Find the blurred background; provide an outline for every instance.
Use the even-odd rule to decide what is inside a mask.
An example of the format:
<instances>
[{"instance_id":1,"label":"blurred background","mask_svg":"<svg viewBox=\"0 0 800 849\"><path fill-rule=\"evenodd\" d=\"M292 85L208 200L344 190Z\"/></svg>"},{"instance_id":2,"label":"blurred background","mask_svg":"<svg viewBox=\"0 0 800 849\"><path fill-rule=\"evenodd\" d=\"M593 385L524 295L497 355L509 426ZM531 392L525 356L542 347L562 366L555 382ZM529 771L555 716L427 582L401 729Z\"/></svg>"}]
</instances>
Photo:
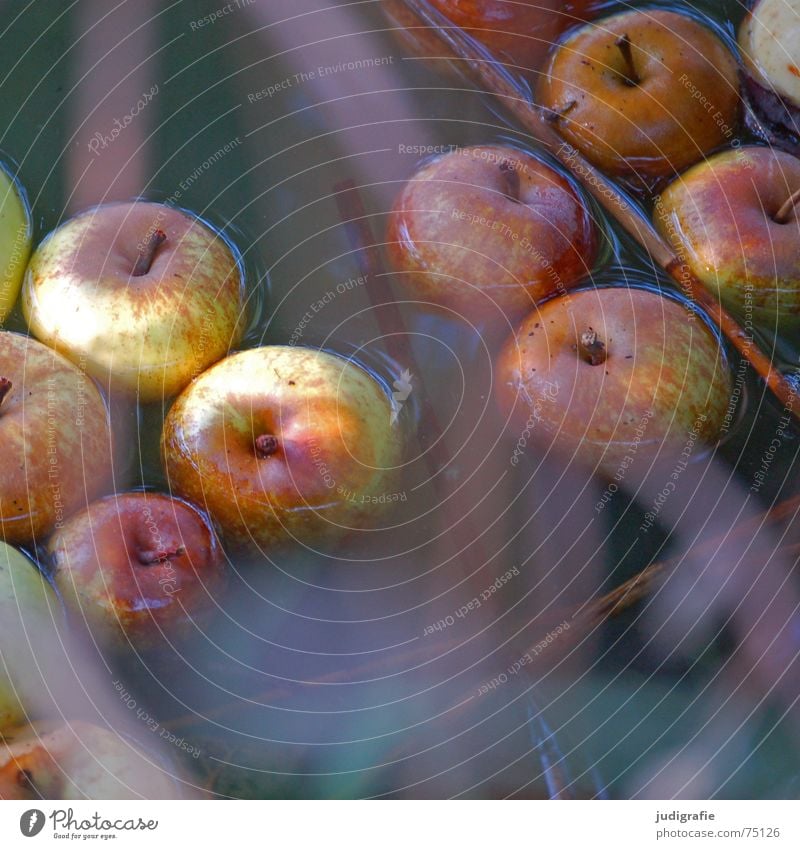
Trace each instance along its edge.
<instances>
[{"instance_id":1,"label":"blurred background","mask_svg":"<svg viewBox=\"0 0 800 849\"><path fill-rule=\"evenodd\" d=\"M233 561L234 589L218 622L186 648L99 664L96 685L115 697L115 680L184 745L166 746L197 785L216 795L242 797L794 798L800 791L797 545L797 430L788 429L758 495L748 491L782 415L748 373L737 427L718 448L695 460L653 530L639 531L652 496L645 483L634 499L622 493L597 511L606 484L533 450L528 462L513 469L491 405L493 357L502 339L456 315L405 301L401 280L374 266L369 286L359 283L372 246L381 246L392 200L430 147L506 141L529 145L493 102L447 72L444 62L413 59L377 0L335 3L330 0L120 0L3 2L0 149L16 163L33 209L37 240L75 212L100 202L141 196L187 207L223 230L240 247L247 267L251 309L247 345L296 342L354 355L390 383L404 375L412 388L401 414L409 445L404 484L384 528L352 538L334 552L299 547L257 560ZM163 406L115 411L131 456L118 488L166 486L157 455ZM596 208L608 240L593 282L659 283L659 274ZM652 564L663 564L664 581L620 615L608 619L589 604ZM730 40L744 11L741 3L694 3ZM790 371L798 354L785 340L761 339ZM325 308L303 321L311 303L332 293ZM18 313L8 326L25 329Z\"/></svg>"}]
</instances>

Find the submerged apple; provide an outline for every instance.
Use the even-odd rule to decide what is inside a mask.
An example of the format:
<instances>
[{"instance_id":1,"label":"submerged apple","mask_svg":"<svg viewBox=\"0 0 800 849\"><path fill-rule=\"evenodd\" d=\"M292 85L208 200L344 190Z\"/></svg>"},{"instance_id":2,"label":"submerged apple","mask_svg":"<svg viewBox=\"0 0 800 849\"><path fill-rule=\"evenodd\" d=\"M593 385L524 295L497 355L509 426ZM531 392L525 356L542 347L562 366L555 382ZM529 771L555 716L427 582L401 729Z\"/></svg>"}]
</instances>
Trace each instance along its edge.
<instances>
[{"instance_id":1,"label":"submerged apple","mask_svg":"<svg viewBox=\"0 0 800 849\"><path fill-rule=\"evenodd\" d=\"M377 380L353 362L319 350L271 345L242 352L223 360L192 383L176 401L167 417L161 442L168 483L174 492L206 508L232 544L271 547L293 538L311 546L331 536L339 536L351 529L375 525L380 508L378 499L390 491L401 456L400 428L393 424L393 410L387 393Z\"/></svg>"},{"instance_id":2,"label":"submerged apple","mask_svg":"<svg viewBox=\"0 0 800 849\"><path fill-rule=\"evenodd\" d=\"M32 222L26 196L20 185L4 167L0 166L0 325L5 322L18 297L30 253L32 238Z\"/></svg>"},{"instance_id":3,"label":"submerged apple","mask_svg":"<svg viewBox=\"0 0 800 849\"><path fill-rule=\"evenodd\" d=\"M103 646L114 649L131 645L138 650L147 650L201 631L219 608L226 585L224 559L215 533L207 518L191 504L159 493L133 492L103 498L66 522L55 534L48 545L56 585L76 622L83 620L93 639Z\"/></svg>"},{"instance_id":4,"label":"submerged apple","mask_svg":"<svg viewBox=\"0 0 800 849\"><path fill-rule=\"evenodd\" d=\"M0 535L5 541L19 544L38 541L72 513L86 506L106 488L112 477L112 443L108 407L93 381L53 350L28 337L15 333L0 331Z\"/></svg>"},{"instance_id":5,"label":"submerged apple","mask_svg":"<svg viewBox=\"0 0 800 849\"><path fill-rule=\"evenodd\" d=\"M23 285L23 311L34 336L78 363L104 385L136 394L142 402L156 401L177 393L195 376L224 356L240 339L243 315L243 282L240 264L227 242L200 219L182 210L157 203L137 202L103 205L77 216L53 231L33 254Z\"/></svg>"},{"instance_id":6,"label":"submerged apple","mask_svg":"<svg viewBox=\"0 0 800 849\"><path fill-rule=\"evenodd\" d=\"M108 729L80 721L75 721L59 726L51 723L23 727L6 734L0 742L0 800L73 800L174 799L181 798L178 771L159 754L147 752L128 739Z\"/></svg>"},{"instance_id":7,"label":"submerged apple","mask_svg":"<svg viewBox=\"0 0 800 849\"><path fill-rule=\"evenodd\" d=\"M59 628L63 615L63 609L55 593L33 562L20 552L0 541L0 735L10 728L52 711L54 707L51 691L55 683L49 677L53 671L52 662L62 641Z\"/></svg>"}]
</instances>

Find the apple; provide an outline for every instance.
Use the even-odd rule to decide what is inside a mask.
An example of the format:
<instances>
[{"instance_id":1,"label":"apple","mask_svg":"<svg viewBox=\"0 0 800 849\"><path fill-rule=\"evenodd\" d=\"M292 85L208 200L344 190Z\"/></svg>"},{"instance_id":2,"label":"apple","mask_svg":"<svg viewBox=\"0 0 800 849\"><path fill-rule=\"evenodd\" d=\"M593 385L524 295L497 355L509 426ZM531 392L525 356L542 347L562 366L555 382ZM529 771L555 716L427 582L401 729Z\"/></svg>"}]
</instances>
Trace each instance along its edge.
<instances>
[{"instance_id":1,"label":"apple","mask_svg":"<svg viewBox=\"0 0 800 849\"><path fill-rule=\"evenodd\" d=\"M149 752L111 730L81 721L74 721L68 724L45 723L22 727L4 735L0 743L0 800L71 800L172 799L181 798L176 769L160 755Z\"/></svg>"},{"instance_id":2,"label":"apple","mask_svg":"<svg viewBox=\"0 0 800 849\"><path fill-rule=\"evenodd\" d=\"M73 512L84 507L102 492L110 481L112 468L112 439L107 405L93 381L53 350L28 337L16 333L0 331L0 528L1 538L10 543L22 544L41 539Z\"/></svg>"},{"instance_id":3,"label":"apple","mask_svg":"<svg viewBox=\"0 0 800 849\"><path fill-rule=\"evenodd\" d=\"M738 40L743 62L744 91L756 117L756 129L770 141L791 144L794 151L800 151L800 0L756 0L739 27Z\"/></svg>"},{"instance_id":4,"label":"apple","mask_svg":"<svg viewBox=\"0 0 800 849\"><path fill-rule=\"evenodd\" d=\"M510 146L477 146L451 152L427 162L402 189L389 218L387 238L389 260L405 286L416 299L485 318L516 320L545 296L573 287L591 271L597 256L598 238L592 215L580 195L567 178L534 156Z\"/></svg>"},{"instance_id":5,"label":"apple","mask_svg":"<svg viewBox=\"0 0 800 849\"><path fill-rule=\"evenodd\" d=\"M0 326L5 322L18 297L31 249L33 228L27 198L21 185L4 166L0 165Z\"/></svg>"},{"instance_id":6,"label":"apple","mask_svg":"<svg viewBox=\"0 0 800 849\"><path fill-rule=\"evenodd\" d=\"M309 545L345 534L349 529L374 526L381 507L377 501L392 490L401 456L401 428L392 423L393 411L387 391L373 376L352 361L318 350L286 346L269 346L244 351L221 361L194 381L175 402L166 419L162 439L162 453L170 490L206 508L234 547L253 545L266 549L293 539Z\"/></svg>"},{"instance_id":7,"label":"apple","mask_svg":"<svg viewBox=\"0 0 800 849\"><path fill-rule=\"evenodd\" d=\"M4 734L7 729L27 721L30 716L40 715L52 707L49 674L52 670L50 660L55 655L54 648L61 643L60 626L63 615L63 608L54 591L34 563L19 551L0 541L0 734Z\"/></svg>"},{"instance_id":8,"label":"apple","mask_svg":"<svg viewBox=\"0 0 800 849\"><path fill-rule=\"evenodd\" d=\"M596 11L604 5L604 0L575 0L568 2L561 0L429 0L429 5L482 44L513 72L522 72L531 77L542 65L553 43L569 28L576 24L590 19ZM383 0L383 8L395 30L412 53L438 58L442 57L441 41L425 29L404 0Z\"/></svg>"},{"instance_id":9,"label":"apple","mask_svg":"<svg viewBox=\"0 0 800 849\"><path fill-rule=\"evenodd\" d=\"M205 222L183 210L161 204L138 202L104 204L77 216L53 231L33 253L23 285L22 306L31 331L37 338L78 363L105 386L135 394L145 403L175 395L195 376L222 357L240 338L244 298L241 266L231 246Z\"/></svg>"},{"instance_id":10,"label":"apple","mask_svg":"<svg viewBox=\"0 0 800 849\"><path fill-rule=\"evenodd\" d=\"M630 457L648 459L669 457L682 450L693 433L695 443L712 443L721 431L731 395L731 380L724 352L706 323L682 303L649 290L626 287L581 290L539 305L522 323L503 348L497 362L497 395L499 406L516 433L525 432L545 450L551 448L566 458L572 457L607 474L615 474Z\"/></svg>"},{"instance_id":11,"label":"apple","mask_svg":"<svg viewBox=\"0 0 800 849\"><path fill-rule=\"evenodd\" d=\"M223 554L214 530L206 516L190 503L155 492L131 492L105 497L71 518L54 534L48 545L55 583L75 621L84 621L93 639L103 647L118 649L132 646L138 651L147 651L184 638L204 628L216 612L226 586L226 572Z\"/></svg>"},{"instance_id":12,"label":"apple","mask_svg":"<svg viewBox=\"0 0 800 849\"><path fill-rule=\"evenodd\" d=\"M800 316L800 219L796 205L800 197L800 160L784 152L766 147L746 147L721 153L693 167L664 191L655 207L655 224L704 284L720 298L726 306L750 323L771 326L796 323Z\"/></svg>"},{"instance_id":13,"label":"apple","mask_svg":"<svg viewBox=\"0 0 800 849\"><path fill-rule=\"evenodd\" d=\"M733 137L738 118L740 100L737 62L731 52L713 32L692 17L667 10L649 9L626 11L585 26L567 37L553 54L537 88L537 100L550 113L564 138L604 172L645 186L684 169Z\"/></svg>"}]
</instances>

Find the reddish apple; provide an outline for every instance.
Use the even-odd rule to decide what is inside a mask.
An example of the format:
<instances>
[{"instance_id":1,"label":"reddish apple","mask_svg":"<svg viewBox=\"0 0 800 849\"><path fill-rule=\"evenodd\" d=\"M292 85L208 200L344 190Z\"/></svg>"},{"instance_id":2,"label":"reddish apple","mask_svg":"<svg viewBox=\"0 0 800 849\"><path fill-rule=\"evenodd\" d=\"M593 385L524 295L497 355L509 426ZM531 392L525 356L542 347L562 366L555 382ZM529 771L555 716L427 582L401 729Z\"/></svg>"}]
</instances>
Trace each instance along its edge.
<instances>
[{"instance_id":1,"label":"reddish apple","mask_svg":"<svg viewBox=\"0 0 800 849\"><path fill-rule=\"evenodd\" d=\"M697 442L713 442L721 431L731 394L729 366L717 339L702 319L677 300L646 290L626 287L582 290L544 303L528 316L503 348L497 363L497 390L500 409L520 432L527 430L538 444L612 475L629 455L648 458L681 450L691 433Z\"/></svg>"},{"instance_id":2,"label":"reddish apple","mask_svg":"<svg viewBox=\"0 0 800 849\"><path fill-rule=\"evenodd\" d=\"M401 456L401 428L395 424L389 396L380 383L354 362L314 349L272 346L247 350L223 360L192 383L176 401L166 419L162 440L163 458L170 487L178 494L204 506L222 529L227 541L236 546L254 545L268 549L293 538L310 546L353 529L374 526L381 511L381 497L392 493Z\"/></svg>"},{"instance_id":3,"label":"reddish apple","mask_svg":"<svg viewBox=\"0 0 800 849\"><path fill-rule=\"evenodd\" d=\"M390 261L411 294L421 301L444 305L456 311L494 319L517 319L542 298L574 286L591 271L597 255L598 236L589 210L570 180L540 160L520 150L503 146L481 146L455 151L430 161L409 181L397 199L389 223L387 239Z\"/></svg>"},{"instance_id":4,"label":"reddish apple","mask_svg":"<svg viewBox=\"0 0 800 849\"><path fill-rule=\"evenodd\" d=\"M57 353L34 340L16 333L0 332L0 443L2 450L0 469L0 533L6 542L22 544L40 540L73 513L85 506L105 489L111 478L112 439L107 405L93 381Z\"/></svg>"},{"instance_id":5,"label":"reddish apple","mask_svg":"<svg viewBox=\"0 0 800 849\"><path fill-rule=\"evenodd\" d=\"M800 160L784 152L765 147L748 147L719 154L693 167L665 190L655 207L655 224L704 284L747 323L769 326L796 324L800 316L800 220L797 205L800 201Z\"/></svg>"},{"instance_id":6,"label":"reddish apple","mask_svg":"<svg viewBox=\"0 0 800 849\"><path fill-rule=\"evenodd\" d=\"M564 138L606 173L648 186L666 176L676 174L722 144L732 140L737 125L740 99L737 62L720 38L693 17L666 10L648 9L623 12L586 26L569 36L555 51L538 87L537 101L550 112Z\"/></svg>"},{"instance_id":7,"label":"reddish apple","mask_svg":"<svg viewBox=\"0 0 800 849\"><path fill-rule=\"evenodd\" d=\"M137 650L150 650L202 631L217 611L226 586L224 555L208 518L190 503L158 493L132 492L103 498L67 521L53 537L48 546L56 585L76 621L84 621L92 637L102 646L117 649L132 646Z\"/></svg>"},{"instance_id":8,"label":"reddish apple","mask_svg":"<svg viewBox=\"0 0 800 849\"><path fill-rule=\"evenodd\" d=\"M200 219L180 209L156 203L136 202L101 205L72 219L52 232L32 255L23 288L23 310L32 334L86 369L104 385L137 395L142 402L156 401L177 393L195 376L227 353L240 339L243 315L243 282L240 264L227 242Z\"/></svg>"}]
</instances>

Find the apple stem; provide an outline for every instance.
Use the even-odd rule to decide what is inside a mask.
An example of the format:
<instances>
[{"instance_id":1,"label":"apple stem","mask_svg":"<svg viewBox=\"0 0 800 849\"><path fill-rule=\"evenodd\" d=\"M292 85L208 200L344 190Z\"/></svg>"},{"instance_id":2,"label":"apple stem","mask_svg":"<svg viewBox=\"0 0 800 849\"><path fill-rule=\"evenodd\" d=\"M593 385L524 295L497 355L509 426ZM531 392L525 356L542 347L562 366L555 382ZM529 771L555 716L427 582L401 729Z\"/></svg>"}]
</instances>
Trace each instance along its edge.
<instances>
[{"instance_id":1,"label":"apple stem","mask_svg":"<svg viewBox=\"0 0 800 849\"><path fill-rule=\"evenodd\" d=\"M6 378L0 378L0 404L1 406L5 398L11 390L13 385L11 381Z\"/></svg>"},{"instance_id":2,"label":"apple stem","mask_svg":"<svg viewBox=\"0 0 800 849\"><path fill-rule=\"evenodd\" d=\"M590 327L581 334L579 341L579 349L584 359L593 366L601 365L607 361L607 353L605 345L599 338L598 334Z\"/></svg>"},{"instance_id":3,"label":"apple stem","mask_svg":"<svg viewBox=\"0 0 800 849\"><path fill-rule=\"evenodd\" d=\"M631 40L627 34L625 34L615 42L620 51L627 68L627 73L623 73L622 76L627 85L633 87L641 84L641 79L637 72L634 64Z\"/></svg>"},{"instance_id":4,"label":"apple stem","mask_svg":"<svg viewBox=\"0 0 800 849\"><path fill-rule=\"evenodd\" d=\"M520 203L520 181L519 174L513 164L506 160L500 164L500 170L503 175L506 187L505 196L514 203Z\"/></svg>"},{"instance_id":5,"label":"apple stem","mask_svg":"<svg viewBox=\"0 0 800 849\"><path fill-rule=\"evenodd\" d=\"M789 223L796 208L800 200L800 189L797 189L786 201L781 207L774 218L775 222L779 224L787 224Z\"/></svg>"},{"instance_id":6,"label":"apple stem","mask_svg":"<svg viewBox=\"0 0 800 849\"><path fill-rule=\"evenodd\" d=\"M180 546L171 550L155 550L139 551L138 556L139 562L145 566L154 565L172 560L185 554L186 550L184 546Z\"/></svg>"},{"instance_id":7,"label":"apple stem","mask_svg":"<svg viewBox=\"0 0 800 849\"><path fill-rule=\"evenodd\" d=\"M263 434L256 438L255 443L255 447L257 455L262 458L266 458L276 453L279 446L278 438L273 435Z\"/></svg>"},{"instance_id":8,"label":"apple stem","mask_svg":"<svg viewBox=\"0 0 800 849\"><path fill-rule=\"evenodd\" d=\"M143 251L139 255L132 271L132 276L136 277L145 275L149 272L156 253L159 247L165 242L167 238L166 233L162 230L158 229L151 232L143 247Z\"/></svg>"}]
</instances>

